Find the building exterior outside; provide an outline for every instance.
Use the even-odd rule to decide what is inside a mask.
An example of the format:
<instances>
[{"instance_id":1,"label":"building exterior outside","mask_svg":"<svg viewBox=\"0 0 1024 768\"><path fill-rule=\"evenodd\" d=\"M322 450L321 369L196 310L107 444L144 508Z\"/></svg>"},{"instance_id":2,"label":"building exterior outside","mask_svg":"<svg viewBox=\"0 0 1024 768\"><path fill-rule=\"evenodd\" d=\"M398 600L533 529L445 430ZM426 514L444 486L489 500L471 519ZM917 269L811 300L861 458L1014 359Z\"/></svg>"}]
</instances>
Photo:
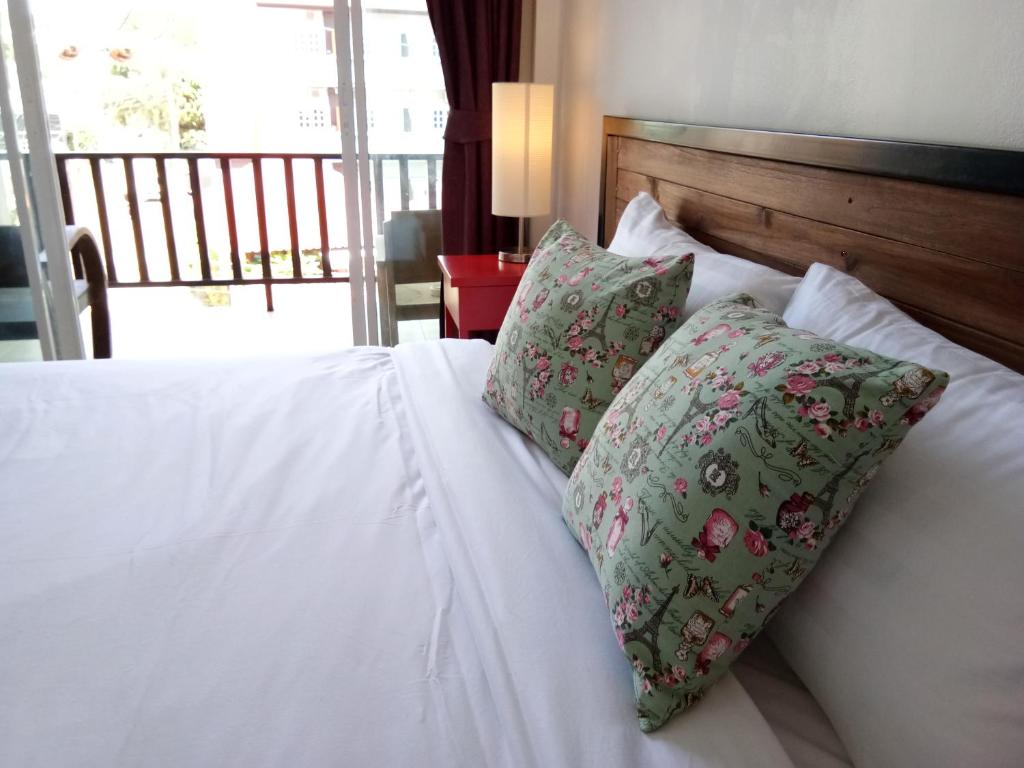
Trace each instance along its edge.
<instances>
[{"instance_id":1,"label":"building exterior outside","mask_svg":"<svg viewBox=\"0 0 1024 768\"><path fill-rule=\"evenodd\" d=\"M338 89L332 2L277 0L180 0L172 6L156 0L115 0L97 5L68 0L49 0L33 4L47 107L59 129L54 151L160 152L188 149L211 152L316 153L340 154ZM366 0L363 15L369 152L387 155L440 155L448 109L438 55L424 0ZM114 257L120 277L137 274L132 227L125 200L126 180L120 160L103 160L103 168ZM133 165L152 280L168 278L156 169L152 161L136 160ZM214 161L199 162L208 243L215 273L230 269L227 224L220 170ZM168 183L179 255L184 271L198 271L197 245L185 161L167 161ZM258 259L259 243L251 161L230 162L240 252ZM269 250L286 251L290 243L283 163L265 160L263 169ZM294 183L300 243L303 249L320 247L316 192L312 160L294 161ZM347 264L343 182L340 162L326 164L324 177L331 247L340 251L331 259L336 270ZM99 218L87 160L67 163L76 220L87 225ZM409 208L429 208L427 161L409 160ZM398 160L382 163L383 217L402 206ZM440 201L440 170L438 166L434 198Z\"/></svg>"}]
</instances>

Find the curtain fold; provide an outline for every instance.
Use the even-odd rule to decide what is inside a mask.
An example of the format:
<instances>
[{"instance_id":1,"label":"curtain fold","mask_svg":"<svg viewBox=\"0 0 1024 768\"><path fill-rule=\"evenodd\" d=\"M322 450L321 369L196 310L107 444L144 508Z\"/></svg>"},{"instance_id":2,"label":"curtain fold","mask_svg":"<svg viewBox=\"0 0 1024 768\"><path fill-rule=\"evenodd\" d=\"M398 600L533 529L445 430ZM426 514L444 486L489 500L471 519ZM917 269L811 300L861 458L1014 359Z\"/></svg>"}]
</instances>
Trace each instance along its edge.
<instances>
[{"instance_id":1,"label":"curtain fold","mask_svg":"<svg viewBox=\"0 0 1024 768\"><path fill-rule=\"evenodd\" d=\"M491 83L518 81L521 20L521 0L469 0L462 2L447 0L426 0L438 48L450 110L444 137L445 143L442 176L442 217L444 250L450 254L493 253L515 241L516 220L491 216Z\"/></svg>"}]
</instances>

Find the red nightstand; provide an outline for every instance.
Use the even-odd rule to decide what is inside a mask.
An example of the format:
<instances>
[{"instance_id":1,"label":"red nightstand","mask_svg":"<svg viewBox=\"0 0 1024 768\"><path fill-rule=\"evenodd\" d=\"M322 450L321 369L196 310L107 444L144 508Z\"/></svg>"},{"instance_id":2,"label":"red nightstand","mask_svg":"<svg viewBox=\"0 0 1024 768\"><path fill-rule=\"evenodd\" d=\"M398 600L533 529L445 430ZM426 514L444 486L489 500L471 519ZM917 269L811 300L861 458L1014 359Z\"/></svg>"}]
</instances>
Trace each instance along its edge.
<instances>
[{"instance_id":1,"label":"red nightstand","mask_svg":"<svg viewBox=\"0 0 1024 768\"><path fill-rule=\"evenodd\" d=\"M443 314L443 337L470 338L470 333L492 331L499 329L527 265L501 262L493 255L438 255L438 261L442 274L441 310Z\"/></svg>"}]
</instances>

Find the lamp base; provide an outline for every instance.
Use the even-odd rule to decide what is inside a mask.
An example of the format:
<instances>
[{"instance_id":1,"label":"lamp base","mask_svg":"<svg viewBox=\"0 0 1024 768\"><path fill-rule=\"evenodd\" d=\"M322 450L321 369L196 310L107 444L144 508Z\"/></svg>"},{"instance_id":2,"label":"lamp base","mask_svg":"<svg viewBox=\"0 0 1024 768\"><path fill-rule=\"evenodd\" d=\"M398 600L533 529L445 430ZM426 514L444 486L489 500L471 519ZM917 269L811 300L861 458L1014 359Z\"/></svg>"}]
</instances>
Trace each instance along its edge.
<instances>
[{"instance_id":1,"label":"lamp base","mask_svg":"<svg viewBox=\"0 0 1024 768\"><path fill-rule=\"evenodd\" d=\"M498 251L498 260L504 262L523 264L528 262L531 256L531 252L525 251Z\"/></svg>"}]
</instances>

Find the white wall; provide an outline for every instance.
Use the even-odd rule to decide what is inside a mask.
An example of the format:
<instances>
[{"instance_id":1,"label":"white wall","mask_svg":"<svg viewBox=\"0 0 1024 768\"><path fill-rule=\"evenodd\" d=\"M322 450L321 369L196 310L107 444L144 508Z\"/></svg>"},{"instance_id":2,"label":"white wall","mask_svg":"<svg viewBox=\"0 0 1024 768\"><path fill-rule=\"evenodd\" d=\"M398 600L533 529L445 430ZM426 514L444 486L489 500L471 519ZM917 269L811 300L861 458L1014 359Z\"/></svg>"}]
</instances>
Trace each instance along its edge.
<instances>
[{"instance_id":1,"label":"white wall","mask_svg":"<svg viewBox=\"0 0 1024 768\"><path fill-rule=\"evenodd\" d=\"M556 71L560 106L555 211L592 237L596 232L600 172L601 116L607 114L701 124L1018 149L1024 150L1024 2L1018 0L602 0L538 0L538 29L560 28L559 66L546 62L546 72Z\"/></svg>"}]
</instances>

